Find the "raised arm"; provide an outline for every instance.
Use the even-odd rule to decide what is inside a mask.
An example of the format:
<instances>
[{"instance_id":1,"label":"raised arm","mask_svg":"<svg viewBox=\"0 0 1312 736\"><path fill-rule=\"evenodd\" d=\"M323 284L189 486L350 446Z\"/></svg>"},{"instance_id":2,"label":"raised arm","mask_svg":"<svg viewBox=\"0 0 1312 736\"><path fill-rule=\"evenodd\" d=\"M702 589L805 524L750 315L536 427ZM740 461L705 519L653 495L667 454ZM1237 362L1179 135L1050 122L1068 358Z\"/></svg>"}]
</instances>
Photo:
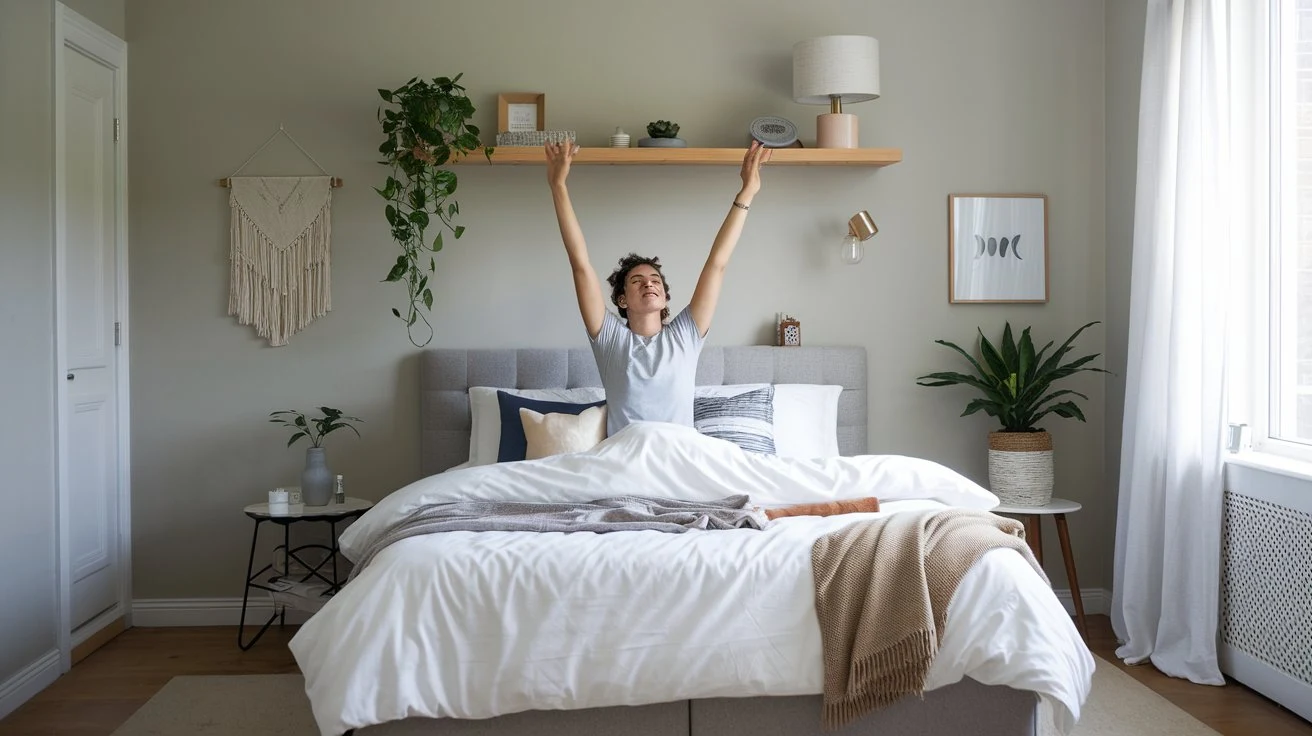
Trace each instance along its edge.
<instances>
[{"instance_id":1,"label":"raised arm","mask_svg":"<svg viewBox=\"0 0 1312 736\"><path fill-rule=\"evenodd\" d=\"M704 337L709 330L719 298L725 269L742 231L751 202L760 188L759 166L770 159L771 149L765 148L758 142L753 142L744 157L741 171L742 187L736 196L715 239L694 291L690 305L691 314L700 334Z\"/></svg>"},{"instance_id":2,"label":"raised arm","mask_svg":"<svg viewBox=\"0 0 1312 736\"><path fill-rule=\"evenodd\" d=\"M583 234L570 200L566 184L571 162L578 147L571 142L567 141L562 143L546 143L547 173L561 235L570 263L579 309L589 336L596 339L602 327L605 315L605 304L599 279L590 262Z\"/></svg>"}]
</instances>

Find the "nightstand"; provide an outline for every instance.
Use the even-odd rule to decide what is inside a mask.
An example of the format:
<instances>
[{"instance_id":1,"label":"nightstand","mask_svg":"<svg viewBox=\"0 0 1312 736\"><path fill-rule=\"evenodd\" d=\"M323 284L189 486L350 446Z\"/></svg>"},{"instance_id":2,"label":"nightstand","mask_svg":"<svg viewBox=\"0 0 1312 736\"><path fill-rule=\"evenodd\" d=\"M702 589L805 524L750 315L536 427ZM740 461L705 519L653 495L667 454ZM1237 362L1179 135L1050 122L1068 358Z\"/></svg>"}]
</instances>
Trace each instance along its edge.
<instances>
[{"instance_id":1,"label":"nightstand","mask_svg":"<svg viewBox=\"0 0 1312 736\"><path fill-rule=\"evenodd\" d=\"M991 510L993 513L1020 516L1025 526L1027 542L1039 564L1043 565L1040 516L1051 515L1055 521L1067 577L1070 585L1079 631L1087 642L1088 638L1085 616L1069 539L1066 514L1079 511L1082 507L1080 503L1066 499L1052 498L1049 503L1043 506L1023 506L1002 504Z\"/></svg>"},{"instance_id":2,"label":"nightstand","mask_svg":"<svg viewBox=\"0 0 1312 736\"><path fill-rule=\"evenodd\" d=\"M342 582L339 578L337 560L339 554L337 525L357 519L373 506L373 501L348 497L343 503L332 503L322 506L293 506L289 513L270 515L268 503L253 504L245 507L242 511L255 522L251 543L238 636L239 647L244 651L252 647L277 618L284 625L287 605L314 611L340 589ZM261 523L267 522L283 527L282 572L278 572L272 562L256 572L252 572ZM252 639L243 643L249 595L252 588L268 591L274 604L274 611ZM290 548L290 527L300 522L325 522L330 525L331 545L308 544ZM316 564L311 564L300 556L311 549L325 553ZM293 561L304 569L303 573L290 574ZM331 564L331 579L320 571ZM313 594L313 600L301 600L307 592ZM275 575L266 576L271 570Z\"/></svg>"}]
</instances>

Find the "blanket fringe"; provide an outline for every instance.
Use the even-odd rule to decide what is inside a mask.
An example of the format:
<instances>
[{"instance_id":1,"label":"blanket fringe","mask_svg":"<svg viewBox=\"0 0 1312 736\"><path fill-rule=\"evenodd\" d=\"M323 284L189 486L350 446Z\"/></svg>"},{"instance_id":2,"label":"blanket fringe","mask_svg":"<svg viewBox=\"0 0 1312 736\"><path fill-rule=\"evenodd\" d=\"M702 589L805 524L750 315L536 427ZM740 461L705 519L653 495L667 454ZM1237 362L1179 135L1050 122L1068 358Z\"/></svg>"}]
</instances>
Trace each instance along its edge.
<instances>
[{"instance_id":1,"label":"blanket fringe","mask_svg":"<svg viewBox=\"0 0 1312 736\"><path fill-rule=\"evenodd\" d=\"M255 326L258 335L269 340L272 346L285 346L291 336L331 310L330 272L331 200L326 201L318 215L288 247L279 249L262 233L238 202L233 197L230 259L231 271L228 313L237 317L239 324Z\"/></svg>"},{"instance_id":2,"label":"blanket fringe","mask_svg":"<svg viewBox=\"0 0 1312 736\"><path fill-rule=\"evenodd\" d=\"M827 730L838 729L868 713L888 706L909 695L923 696L927 664L937 652L937 636L931 631L918 631L886 649L853 662L850 675L849 696L833 701L826 699L822 709L822 727Z\"/></svg>"}]
</instances>

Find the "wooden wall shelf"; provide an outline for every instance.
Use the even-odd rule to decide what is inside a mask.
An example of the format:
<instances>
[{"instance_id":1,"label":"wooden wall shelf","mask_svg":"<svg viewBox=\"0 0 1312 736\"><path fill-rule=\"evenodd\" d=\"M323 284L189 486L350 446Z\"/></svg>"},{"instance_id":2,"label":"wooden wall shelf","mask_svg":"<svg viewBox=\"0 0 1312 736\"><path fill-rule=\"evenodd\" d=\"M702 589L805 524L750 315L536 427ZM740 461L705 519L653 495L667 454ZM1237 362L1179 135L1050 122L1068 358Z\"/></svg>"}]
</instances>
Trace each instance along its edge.
<instances>
[{"instance_id":1,"label":"wooden wall shelf","mask_svg":"<svg viewBox=\"0 0 1312 736\"><path fill-rule=\"evenodd\" d=\"M583 147L574 157L573 164L585 165L740 165L745 152L744 148L629 148ZM854 166L881 167L899 163L902 159L901 149L887 148L827 149L775 148L769 165ZM508 146L494 148L491 165L545 165L544 148L535 146ZM487 158L480 153L471 155L455 163L466 165L488 164Z\"/></svg>"}]
</instances>

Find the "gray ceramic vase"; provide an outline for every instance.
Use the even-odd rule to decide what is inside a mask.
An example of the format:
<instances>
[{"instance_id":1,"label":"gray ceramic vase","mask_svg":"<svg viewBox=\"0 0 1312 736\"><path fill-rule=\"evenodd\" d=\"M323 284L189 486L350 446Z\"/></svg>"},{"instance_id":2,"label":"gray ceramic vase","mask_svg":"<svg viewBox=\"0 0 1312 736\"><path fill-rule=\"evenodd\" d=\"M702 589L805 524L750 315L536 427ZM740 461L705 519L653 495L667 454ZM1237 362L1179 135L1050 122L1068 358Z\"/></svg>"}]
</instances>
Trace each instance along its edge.
<instances>
[{"instance_id":1,"label":"gray ceramic vase","mask_svg":"<svg viewBox=\"0 0 1312 736\"><path fill-rule=\"evenodd\" d=\"M680 138L661 138L645 137L638 141L638 147L683 148L687 146L686 141Z\"/></svg>"},{"instance_id":2,"label":"gray ceramic vase","mask_svg":"<svg viewBox=\"0 0 1312 736\"><path fill-rule=\"evenodd\" d=\"M324 506L330 502L332 495L333 474L326 464L325 451L323 447L311 447L306 449L306 464L301 476L302 503L307 506Z\"/></svg>"}]
</instances>

